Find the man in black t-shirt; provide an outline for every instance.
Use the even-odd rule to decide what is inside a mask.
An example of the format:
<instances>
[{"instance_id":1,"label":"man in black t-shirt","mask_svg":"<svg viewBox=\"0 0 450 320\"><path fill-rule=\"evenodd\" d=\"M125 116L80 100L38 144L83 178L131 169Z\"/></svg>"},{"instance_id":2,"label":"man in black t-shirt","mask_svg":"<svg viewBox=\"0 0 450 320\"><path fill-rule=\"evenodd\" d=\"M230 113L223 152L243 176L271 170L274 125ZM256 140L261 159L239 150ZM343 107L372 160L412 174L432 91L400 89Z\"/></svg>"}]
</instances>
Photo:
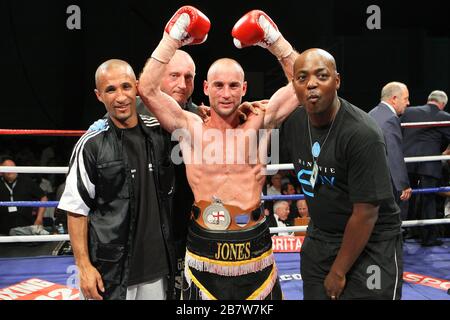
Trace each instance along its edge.
<instances>
[{"instance_id":1,"label":"man in black t-shirt","mask_svg":"<svg viewBox=\"0 0 450 320\"><path fill-rule=\"evenodd\" d=\"M340 77L337 72L334 58L326 51L319 49L310 49L301 54L295 62L293 83L297 96L303 107L296 110L283 124L280 136L282 155L282 161L293 163L307 202L311 219L301 254L301 271L302 272L304 299L397 299L401 298L402 274L402 243L401 239L399 209L393 198L383 136L374 121L364 112L338 96L337 91L340 85Z\"/></svg>"}]
</instances>

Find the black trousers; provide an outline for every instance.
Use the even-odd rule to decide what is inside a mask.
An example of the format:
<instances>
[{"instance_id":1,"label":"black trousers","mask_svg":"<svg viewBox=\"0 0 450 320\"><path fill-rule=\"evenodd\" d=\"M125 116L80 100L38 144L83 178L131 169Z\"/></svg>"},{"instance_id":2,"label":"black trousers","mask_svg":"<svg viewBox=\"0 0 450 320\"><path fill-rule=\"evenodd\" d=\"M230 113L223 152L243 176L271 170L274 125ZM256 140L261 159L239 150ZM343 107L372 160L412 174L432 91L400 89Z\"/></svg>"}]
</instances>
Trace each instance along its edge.
<instances>
[{"instance_id":1,"label":"black trousers","mask_svg":"<svg viewBox=\"0 0 450 320\"><path fill-rule=\"evenodd\" d=\"M401 234L389 240L368 243L346 276L346 284L342 293L339 299L346 300L397 300L401 298L403 267L403 244ZM302 246L301 257L301 274L303 282L303 291L305 300L329 300L324 287L324 281L333 264L341 245L339 242L330 242L317 239L307 236Z\"/></svg>"},{"instance_id":2,"label":"black trousers","mask_svg":"<svg viewBox=\"0 0 450 320\"><path fill-rule=\"evenodd\" d=\"M415 199L412 199L410 205L410 209L408 213L408 220L416 220L435 219L437 218L436 197L436 193L424 193L422 194L415 195ZM416 175L410 174L410 181L413 188L435 188L439 186L440 180L434 177L425 175ZM434 225L428 226L420 227L420 235L423 243L431 242L435 241L438 233L438 227Z\"/></svg>"}]
</instances>

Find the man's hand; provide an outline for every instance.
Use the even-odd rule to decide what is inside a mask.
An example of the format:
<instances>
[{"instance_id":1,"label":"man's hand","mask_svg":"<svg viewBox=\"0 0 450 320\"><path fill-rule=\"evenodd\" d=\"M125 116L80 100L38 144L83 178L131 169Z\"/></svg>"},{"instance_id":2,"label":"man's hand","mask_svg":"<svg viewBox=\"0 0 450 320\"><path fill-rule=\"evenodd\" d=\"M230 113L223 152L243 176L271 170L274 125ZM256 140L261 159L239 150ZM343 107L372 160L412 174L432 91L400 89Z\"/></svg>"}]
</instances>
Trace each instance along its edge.
<instances>
[{"instance_id":1,"label":"man's hand","mask_svg":"<svg viewBox=\"0 0 450 320\"><path fill-rule=\"evenodd\" d=\"M412 189L410 188L408 188L403 190L401 196L400 195L400 200L405 201L409 200L412 194Z\"/></svg>"},{"instance_id":2,"label":"man's hand","mask_svg":"<svg viewBox=\"0 0 450 320\"><path fill-rule=\"evenodd\" d=\"M96 268L91 265L79 268L80 288L86 300L103 300L103 297L99 294L98 289L102 292L105 291L102 279L100 274Z\"/></svg>"},{"instance_id":3,"label":"man's hand","mask_svg":"<svg viewBox=\"0 0 450 320\"><path fill-rule=\"evenodd\" d=\"M250 102L245 102L240 105L238 109L239 118L243 121L245 122L250 114L258 115L266 111L267 103L268 105L269 100L262 100L258 101Z\"/></svg>"},{"instance_id":4,"label":"man's hand","mask_svg":"<svg viewBox=\"0 0 450 320\"><path fill-rule=\"evenodd\" d=\"M208 122L210 118L211 114L210 113L210 107L205 105L202 103L198 106L198 114L202 119L204 123Z\"/></svg>"},{"instance_id":5,"label":"man's hand","mask_svg":"<svg viewBox=\"0 0 450 320\"><path fill-rule=\"evenodd\" d=\"M279 31L277 26L267 14L260 10L252 10L239 19L232 29L233 42L237 48L243 48L248 46L257 45L266 48L280 60L290 55L293 51L292 46L284 39Z\"/></svg>"},{"instance_id":6,"label":"man's hand","mask_svg":"<svg viewBox=\"0 0 450 320\"><path fill-rule=\"evenodd\" d=\"M326 277L324 283L325 290L327 295L333 300L339 299L339 298L343 291L346 284L346 279L345 275L341 276L332 271L330 271Z\"/></svg>"}]
</instances>

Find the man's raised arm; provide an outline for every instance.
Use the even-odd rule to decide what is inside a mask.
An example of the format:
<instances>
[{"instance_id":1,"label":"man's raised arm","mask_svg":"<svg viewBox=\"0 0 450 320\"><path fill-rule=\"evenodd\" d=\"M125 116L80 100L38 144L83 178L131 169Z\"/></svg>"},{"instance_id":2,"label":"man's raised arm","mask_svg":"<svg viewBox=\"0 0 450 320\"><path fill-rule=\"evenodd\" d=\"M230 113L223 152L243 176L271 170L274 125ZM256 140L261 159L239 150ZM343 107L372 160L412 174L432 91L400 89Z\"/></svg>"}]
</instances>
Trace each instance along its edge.
<instances>
[{"instance_id":1,"label":"man's raised arm","mask_svg":"<svg viewBox=\"0 0 450 320\"><path fill-rule=\"evenodd\" d=\"M260 10L252 10L243 16L237 21L232 30L233 42L237 48L242 48L250 46L259 46L267 49L278 59L289 83L293 79L293 68L295 60L299 55L297 51L293 49L292 45L283 37L274 21L264 12Z\"/></svg>"},{"instance_id":2,"label":"man's raised arm","mask_svg":"<svg viewBox=\"0 0 450 320\"><path fill-rule=\"evenodd\" d=\"M264 128L275 128L292 112L299 106L299 102L297 98L291 82L293 75L293 69L296 58L300 55L294 50L292 46L281 34L273 20L267 14L260 10L252 10L239 19L233 28L232 33L234 43L236 47L243 48L248 46L257 45L267 49L279 60L287 79L290 83L276 92L270 99L266 109L266 113L264 119Z\"/></svg>"},{"instance_id":3,"label":"man's raised arm","mask_svg":"<svg viewBox=\"0 0 450 320\"><path fill-rule=\"evenodd\" d=\"M205 41L210 27L210 21L204 14L197 9L191 6L184 6L176 12L166 25L163 37L159 44L147 62L139 79L138 90L143 101L149 109L158 119L161 124L167 131L171 132L178 128L187 128L187 115L173 98L161 91L160 86L160 82L165 70L167 63L171 60L177 49L184 45L193 44L199 44Z\"/></svg>"}]
</instances>

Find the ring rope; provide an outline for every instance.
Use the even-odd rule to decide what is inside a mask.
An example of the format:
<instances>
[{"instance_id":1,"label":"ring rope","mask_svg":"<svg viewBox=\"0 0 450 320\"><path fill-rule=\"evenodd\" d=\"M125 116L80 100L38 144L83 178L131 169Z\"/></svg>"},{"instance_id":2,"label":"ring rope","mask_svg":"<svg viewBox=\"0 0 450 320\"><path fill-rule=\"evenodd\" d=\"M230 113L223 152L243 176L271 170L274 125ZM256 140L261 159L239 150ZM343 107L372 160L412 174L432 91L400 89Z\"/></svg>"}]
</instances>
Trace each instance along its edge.
<instances>
[{"instance_id":1,"label":"ring rope","mask_svg":"<svg viewBox=\"0 0 450 320\"><path fill-rule=\"evenodd\" d=\"M27 166L0 166L0 172L9 173L30 173L51 174L64 174L68 173L68 167L49 167Z\"/></svg>"},{"instance_id":2,"label":"ring rope","mask_svg":"<svg viewBox=\"0 0 450 320\"><path fill-rule=\"evenodd\" d=\"M0 172L30 173L51 174L65 174L69 171L68 167L59 167L19 166L0 166ZM450 160L450 155L438 155L436 156L407 157L404 158L406 163L415 163L420 162L435 161ZM273 164L267 166L265 174L268 175L275 172L279 170L294 170L294 164Z\"/></svg>"},{"instance_id":3,"label":"ring rope","mask_svg":"<svg viewBox=\"0 0 450 320\"><path fill-rule=\"evenodd\" d=\"M45 136L81 136L87 131L81 130L50 130L30 129L0 129L0 135L22 135Z\"/></svg>"},{"instance_id":4,"label":"ring rope","mask_svg":"<svg viewBox=\"0 0 450 320\"><path fill-rule=\"evenodd\" d=\"M63 130L41 129L0 129L0 135L23 135L46 136L82 136L87 130ZM433 122L417 122L401 123L401 126L407 128L418 128L435 127L439 127L450 126L450 121L437 121Z\"/></svg>"},{"instance_id":5,"label":"ring rope","mask_svg":"<svg viewBox=\"0 0 450 320\"><path fill-rule=\"evenodd\" d=\"M29 129L0 129L0 135L24 135L47 136L81 136L87 131L81 130L51 130ZM26 236L12 236L0 237L0 243L23 242L38 242L61 241L70 241L69 234L63 235L48 235ZM30 166L16 167L0 166L0 172L31 173L60 174L64 174L68 172L68 167L36 167ZM0 206L46 207L56 207L59 201L49 201L45 202L35 201L11 201L7 202L0 202ZM408 227L429 225L442 224L450 224L450 219L429 219L427 220L410 220L402 222L402 227ZM407 128L416 128L437 127L450 126L450 121L439 121L437 122L424 122L402 123L401 126ZM405 163L433 161L450 160L450 156L440 156L409 157L405 157ZM305 232L308 226L294 226L292 227L280 227L270 228L270 233L287 232ZM262 200L293 200L304 199L304 195L279 195L275 196L263 196ZM433 193L450 191L450 187L414 189L412 193ZM294 168L293 164L277 164L273 165L268 165L266 171L293 170Z\"/></svg>"},{"instance_id":6,"label":"ring rope","mask_svg":"<svg viewBox=\"0 0 450 320\"><path fill-rule=\"evenodd\" d=\"M10 206L33 207L57 207L59 202L57 201L0 201L0 206ZM275 201L282 200L286 201L291 200L302 200L306 197L302 194L294 194L292 195L263 195L260 199L267 201ZM431 193L450 192L450 186L445 187L414 189L412 191L413 194L426 194Z\"/></svg>"},{"instance_id":7,"label":"ring rope","mask_svg":"<svg viewBox=\"0 0 450 320\"><path fill-rule=\"evenodd\" d=\"M401 123L401 127L410 128L418 128L437 127L441 127L450 126L450 121L437 121L433 122L415 122Z\"/></svg>"},{"instance_id":8,"label":"ring rope","mask_svg":"<svg viewBox=\"0 0 450 320\"><path fill-rule=\"evenodd\" d=\"M69 235L65 234L66 235L47 235L25 236L0 236L0 243L25 242L49 242L66 241L70 240ZM401 227L413 227L429 225L446 224L450 224L450 217L445 219L439 219L417 220L413 220L403 221ZM270 228L270 233L289 232L303 232L307 231L307 226L292 226L288 227L274 227Z\"/></svg>"},{"instance_id":9,"label":"ring rope","mask_svg":"<svg viewBox=\"0 0 450 320\"><path fill-rule=\"evenodd\" d=\"M12 206L27 207L57 207L59 202L57 201L0 201L0 207L8 207Z\"/></svg>"},{"instance_id":10,"label":"ring rope","mask_svg":"<svg viewBox=\"0 0 450 320\"><path fill-rule=\"evenodd\" d=\"M61 235L43 235L15 236L0 236L0 243L13 243L18 242L22 243L27 242L53 242L66 241L70 240L70 238L68 234L65 234Z\"/></svg>"}]
</instances>

